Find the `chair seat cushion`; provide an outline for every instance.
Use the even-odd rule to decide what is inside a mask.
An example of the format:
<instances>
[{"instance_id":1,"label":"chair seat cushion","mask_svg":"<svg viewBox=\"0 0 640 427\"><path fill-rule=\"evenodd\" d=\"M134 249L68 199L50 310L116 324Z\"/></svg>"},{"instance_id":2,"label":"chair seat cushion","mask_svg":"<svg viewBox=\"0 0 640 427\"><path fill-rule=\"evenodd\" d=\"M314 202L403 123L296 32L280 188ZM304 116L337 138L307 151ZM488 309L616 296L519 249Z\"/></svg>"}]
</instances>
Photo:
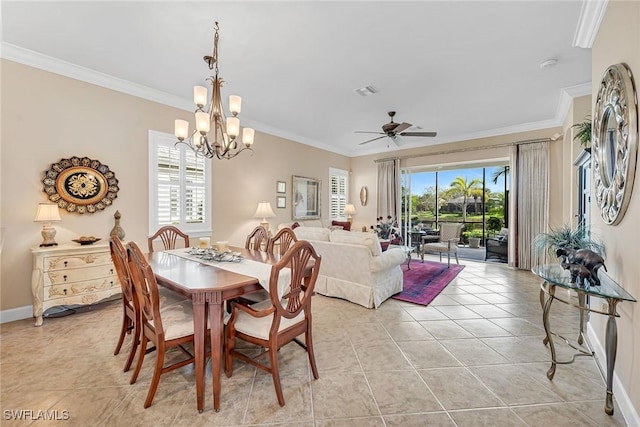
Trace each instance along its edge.
<instances>
[{"instance_id":1,"label":"chair seat cushion","mask_svg":"<svg viewBox=\"0 0 640 427\"><path fill-rule=\"evenodd\" d=\"M236 331L265 340L269 340L269 334L273 319L272 315L259 318L254 317L243 311L239 311L235 323L235 327ZM279 327L280 332L303 321L306 318L303 311L299 315L292 319L282 318ZM251 305L256 310L264 310L271 306L271 300L267 300ZM230 315L225 318L225 323L227 325ZM282 305L286 307L286 300L282 300Z\"/></svg>"},{"instance_id":2,"label":"chair seat cushion","mask_svg":"<svg viewBox=\"0 0 640 427\"><path fill-rule=\"evenodd\" d=\"M423 251L428 250L442 252L456 252L457 250L457 245L453 242L450 246L447 242L444 242L440 243L432 243L424 244L422 245L422 249Z\"/></svg>"},{"instance_id":3,"label":"chair seat cushion","mask_svg":"<svg viewBox=\"0 0 640 427\"><path fill-rule=\"evenodd\" d=\"M160 312L163 328L165 332L165 339L169 340L187 336L194 334L194 322L192 306L192 302L187 299L171 304L161 305Z\"/></svg>"}]
</instances>

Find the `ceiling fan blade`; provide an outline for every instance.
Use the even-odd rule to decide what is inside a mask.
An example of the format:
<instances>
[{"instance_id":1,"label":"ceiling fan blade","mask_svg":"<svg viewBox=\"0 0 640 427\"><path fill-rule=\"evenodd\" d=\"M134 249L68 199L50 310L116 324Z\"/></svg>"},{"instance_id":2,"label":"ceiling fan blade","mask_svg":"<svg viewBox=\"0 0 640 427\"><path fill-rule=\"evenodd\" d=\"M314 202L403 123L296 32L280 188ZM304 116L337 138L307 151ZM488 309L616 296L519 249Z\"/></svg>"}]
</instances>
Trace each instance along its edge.
<instances>
[{"instance_id":1,"label":"ceiling fan blade","mask_svg":"<svg viewBox=\"0 0 640 427\"><path fill-rule=\"evenodd\" d=\"M382 135L384 136L377 137L363 142L359 143L359 145L362 145L375 141L386 137L386 135Z\"/></svg>"},{"instance_id":2,"label":"ceiling fan blade","mask_svg":"<svg viewBox=\"0 0 640 427\"><path fill-rule=\"evenodd\" d=\"M404 122L399 124L393 130L393 132L398 133L400 133L412 126L412 124Z\"/></svg>"},{"instance_id":3,"label":"ceiling fan blade","mask_svg":"<svg viewBox=\"0 0 640 427\"><path fill-rule=\"evenodd\" d=\"M394 136L390 136L390 138L394 144L398 147L401 147L406 142L397 134L392 135Z\"/></svg>"},{"instance_id":4,"label":"ceiling fan blade","mask_svg":"<svg viewBox=\"0 0 640 427\"><path fill-rule=\"evenodd\" d=\"M374 134L378 134L382 135L385 133L381 132L364 131L354 131L354 133L361 133Z\"/></svg>"},{"instance_id":5,"label":"ceiling fan blade","mask_svg":"<svg viewBox=\"0 0 640 427\"><path fill-rule=\"evenodd\" d=\"M399 134L402 136L406 136L425 137L433 137L437 136L437 132L403 132Z\"/></svg>"}]
</instances>

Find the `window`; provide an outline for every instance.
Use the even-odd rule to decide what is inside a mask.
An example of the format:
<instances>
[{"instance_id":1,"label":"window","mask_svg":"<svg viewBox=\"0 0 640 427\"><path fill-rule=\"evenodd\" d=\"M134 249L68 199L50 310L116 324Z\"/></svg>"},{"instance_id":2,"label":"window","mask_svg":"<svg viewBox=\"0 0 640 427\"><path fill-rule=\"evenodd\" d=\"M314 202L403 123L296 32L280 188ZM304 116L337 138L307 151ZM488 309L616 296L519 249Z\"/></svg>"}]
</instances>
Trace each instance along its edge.
<instances>
[{"instance_id":1,"label":"window","mask_svg":"<svg viewBox=\"0 0 640 427\"><path fill-rule=\"evenodd\" d=\"M345 206L348 202L348 182L349 172L345 170L330 168L329 171L329 197L330 219L341 220L346 220L346 216L344 213Z\"/></svg>"},{"instance_id":2,"label":"window","mask_svg":"<svg viewBox=\"0 0 640 427\"><path fill-rule=\"evenodd\" d=\"M193 151L184 145L175 146L176 139L173 135L157 132L149 131L149 234L153 234L159 227L166 225L174 225L189 234L210 233L211 229L210 208L210 160L201 157L197 157Z\"/></svg>"}]
</instances>

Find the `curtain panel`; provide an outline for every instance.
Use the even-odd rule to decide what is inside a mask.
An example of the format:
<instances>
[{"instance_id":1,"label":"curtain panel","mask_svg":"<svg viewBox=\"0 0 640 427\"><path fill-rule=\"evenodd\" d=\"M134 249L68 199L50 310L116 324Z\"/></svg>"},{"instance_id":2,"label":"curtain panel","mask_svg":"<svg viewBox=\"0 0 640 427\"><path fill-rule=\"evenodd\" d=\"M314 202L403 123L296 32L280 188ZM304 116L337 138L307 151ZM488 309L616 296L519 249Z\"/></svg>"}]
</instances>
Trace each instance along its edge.
<instances>
[{"instance_id":1,"label":"curtain panel","mask_svg":"<svg viewBox=\"0 0 640 427\"><path fill-rule=\"evenodd\" d=\"M378 163L377 185L378 198L377 196L377 217L381 217L385 218L388 216L398 219L400 199L399 194L400 179L399 172L399 160L393 160L383 161Z\"/></svg>"},{"instance_id":2,"label":"curtain panel","mask_svg":"<svg viewBox=\"0 0 640 427\"><path fill-rule=\"evenodd\" d=\"M545 262L545 254L534 251L531 245L537 235L548 231L549 193L549 142L545 142L522 144L517 146L515 183L517 204L516 221L516 234L517 248L516 267L523 269L529 269Z\"/></svg>"}]
</instances>

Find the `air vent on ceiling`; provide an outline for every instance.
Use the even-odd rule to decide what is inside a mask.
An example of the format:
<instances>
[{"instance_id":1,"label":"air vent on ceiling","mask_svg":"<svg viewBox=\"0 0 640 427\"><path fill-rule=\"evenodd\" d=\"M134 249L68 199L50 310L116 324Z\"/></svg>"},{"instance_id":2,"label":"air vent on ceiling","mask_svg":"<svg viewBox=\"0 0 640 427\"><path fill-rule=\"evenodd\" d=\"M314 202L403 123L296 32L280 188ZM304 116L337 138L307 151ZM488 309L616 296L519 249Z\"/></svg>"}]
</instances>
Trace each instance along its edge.
<instances>
[{"instance_id":1,"label":"air vent on ceiling","mask_svg":"<svg viewBox=\"0 0 640 427\"><path fill-rule=\"evenodd\" d=\"M380 91L372 85L366 85L366 86L359 88L354 89L353 91L358 94L362 96L367 96L372 95Z\"/></svg>"}]
</instances>

